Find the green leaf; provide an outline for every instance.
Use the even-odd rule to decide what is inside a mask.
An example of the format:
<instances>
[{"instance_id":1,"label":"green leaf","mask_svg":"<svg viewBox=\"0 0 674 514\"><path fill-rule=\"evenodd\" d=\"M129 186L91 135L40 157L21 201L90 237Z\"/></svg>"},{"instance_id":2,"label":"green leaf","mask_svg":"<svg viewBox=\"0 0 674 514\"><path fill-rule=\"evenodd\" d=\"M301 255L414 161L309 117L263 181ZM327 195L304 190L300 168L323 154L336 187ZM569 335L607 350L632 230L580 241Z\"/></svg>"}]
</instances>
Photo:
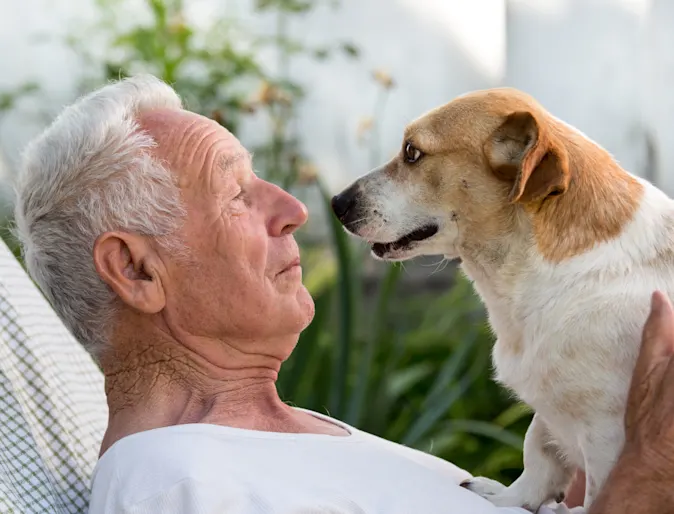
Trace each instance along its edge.
<instances>
[{"instance_id":1,"label":"green leaf","mask_svg":"<svg viewBox=\"0 0 674 514\"><path fill-rule=\"evenodd\" d=\"M314 57L319 60L325 60L330 56L330 52L329 49L325 48L318 48L313 51L313 53Z\"/></svg>"},{"instance_id":2,"label":"green leaf","mask_svg":"<svg viewBox=\"0 0 674 514\"><path fill-rule=\"evenodd\" d=\"M354 59L360 57L360 50L355 44L348 42L344 42L341 46L342 51L349 57Z\"/></svg>"},{"instance_id":3,"label":"green leaf","mask_svg":"<svg viewBox=\"0 0 674 514\"><path fill-rule=\"evenodd\" d=\"M509 426L524 418L532 415L533 411L526 403L515 403L499 415L494 421L495 424L504 428Z\"/></svg>"},{"instance_id":4,"label":"green leaf","mask_svg":"<svg viewBox=\"0 0 674 514\"><path fill-rule=\"evenodd\" d=\"M436 379L427 396L422 407L423 410L429 409L431 405L439 402L440 397L446 394L448 387L458 381L459 373L461 367L465 361L474 342L474 338L466 338L460 343L458 348L446 359L440 371L437 375Z\"/></svg>"},{"instance_id":5,"label":"green leaf","mask_svg":"<svg viewBox=\"0 0 674 514\"><path fill-rule=\"evenodd\" d=\"M403 267L394 265L389 267L388 271L380 288L374 320L372 333L365 345L364 353L360 360L359 369L356 376L356 384L351 397L349 407L346 413L345 420L348 424L356 425L360 423L364 406L369 388L373 362L378 348L383 341L388 319L389 303L392 298Z\"/></svg>"},{"instance_id":6,"label":"green leaf","mask_svg":"<svg viewBox=\"0 0 674 514\"><path fill-rule=\"evenodd\" d=\"M388 393L390 397L394 399L408 392L411 388L419 383L423 379L429 376L433 371L433 367L431 363L427 362L423 362L402 369L393 374L388 380Z\"/></svg>"},{"instance_id":7,"label":"green leaf","mask_svg":"<svg viewBox=\"0 0 674 514\"><path fill-rule=\"evenodd\" d=\"M455 432L465 432L488 437L497 441L502 444L510 446L521 451L523 447L524 439L522 436L507 430L496 424L483 421L471 420L452 420L445 425L445 429L450 433Z\"/></svg>"},{"instance_id":8,"label":"green leaf","mask_svg":"<svg viewBox=\"0 0 674 514\"><path fill-rule=\"evenodd\" d=\"M468 389L472 381L471 377L466 376L461 379L445 394L439 397L423 411L417 420L413 424L402 439L402 443L409 446L414 446L424 437L437 421L441 419L452 406Z\"/></svg>"}]
</instances>

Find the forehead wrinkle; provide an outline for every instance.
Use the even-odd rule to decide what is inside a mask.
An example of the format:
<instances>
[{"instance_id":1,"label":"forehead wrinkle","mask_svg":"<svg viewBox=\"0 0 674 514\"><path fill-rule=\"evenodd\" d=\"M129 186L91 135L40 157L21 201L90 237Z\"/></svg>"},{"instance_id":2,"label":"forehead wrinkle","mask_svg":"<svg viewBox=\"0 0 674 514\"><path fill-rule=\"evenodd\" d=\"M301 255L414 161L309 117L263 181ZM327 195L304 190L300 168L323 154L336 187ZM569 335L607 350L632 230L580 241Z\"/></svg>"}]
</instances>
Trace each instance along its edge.
<instances>
[{"instance_id":1,"label":"forehead wrinkle","mask_svg":"<svg viewBox=\"0 0 674 514\"><path fill-rule=\"evenodd\" d=\"M220 137L218 131L222 129L227 136L231 135L226 129L202 116L187 111L165 110L157 110L144 113L138 116L137 121L140 130L148 133L155 141L157 145L151 151L154 156L176 175L178 186L182 189L189 188L198 183L208 187L212 181L220 173L213 173L223 144L227 144L229 137Z\"/></svg>"},{"instance_id":2,"label":"forehead wrinkle","mask_svg":"<svg viewBox=\"0 0 674 514\"><path fill-rule=\"evenodd\" d=\"M190 187L191 184L201 184L198 188L205 187L212 189L214 185L213 181L217 179L213 166L215 162L218 142L216 138L217 133L217 129L197 123L195 127L190 127L184 134L179 153L181 156L180 160L186 173L184 173L187 179L185 183L186 187Z\"/></svg>"},{"instance_id":3,"label":"forehead wrinkle","mask_svg":"<svg viewBox=\"0 0 674 514\"><path fill-rule=\"evenodd\" d=\"M185 132L179 148L180 154L184 156L186 164L195 166L202 170L204 166L213 143L212 137L215 132L213 127L206 126L196 121L189 126Z\"/></svg>"},{"instance_id":4,"label":"forehead wrinkle","mask_svg":"<svg viewBox=\"0 0 674 514\"><path fill-rule=\"evenodd\" d=\"M196 131L192 130L193 126L196 124L196 120L190 120L189 124L181 126L176 123L167 123L164 119L159 119L143 127L153 138L157 145L152 152L171 169L175 172L179 172L185 168L190 166L192 159L192 152L186 155L186 151L191 147L190 141ZM186 180L190 181L185 173L179 173L178 179L181 184Z\"/></svg>"}]
</instances>

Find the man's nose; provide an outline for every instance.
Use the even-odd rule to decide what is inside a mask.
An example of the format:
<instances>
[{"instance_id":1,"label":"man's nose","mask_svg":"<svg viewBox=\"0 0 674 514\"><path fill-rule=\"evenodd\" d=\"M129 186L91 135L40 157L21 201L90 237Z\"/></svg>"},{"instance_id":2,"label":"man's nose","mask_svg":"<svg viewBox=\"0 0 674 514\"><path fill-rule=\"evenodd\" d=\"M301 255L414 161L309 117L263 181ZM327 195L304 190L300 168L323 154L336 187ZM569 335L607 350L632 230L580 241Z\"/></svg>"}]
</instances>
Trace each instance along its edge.
<instances>
[{"instance_id":1,"label":"man's nose","mask_svg":"<svg viewBox=\"0 0 674 514\"><path fill-rule=\"evenodd\" d=\"M355 204L356 192L353 185L332 198L331 203L332 210L340 221L344 221Z\"/></svg>"},{"instance_id":2,"label":"man's nose","mask_svg":"<svg viewBox=\"0 0 674 514\"><path fill-rule=\"evenodd\" d=\"M269 184L272 194L272 198L267 197L266 201L272 201L268 204L272 209L272 215L270 221L270 230L273 236L278 236L287 235L292 233L300 227L305 224L308 218L308 211L305 205L301 201L282 189L274 185Z\"/></svg>"}]
</instances>

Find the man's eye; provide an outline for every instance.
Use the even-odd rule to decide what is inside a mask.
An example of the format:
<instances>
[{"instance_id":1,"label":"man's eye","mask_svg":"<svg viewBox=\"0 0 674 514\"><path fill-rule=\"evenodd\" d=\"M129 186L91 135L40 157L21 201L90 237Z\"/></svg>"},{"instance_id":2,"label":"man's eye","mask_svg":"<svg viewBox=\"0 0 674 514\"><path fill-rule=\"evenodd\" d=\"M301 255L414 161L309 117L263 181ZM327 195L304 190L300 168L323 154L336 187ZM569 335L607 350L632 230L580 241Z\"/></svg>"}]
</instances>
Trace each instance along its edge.
<instances>
[{"instance_id":1,"label":"man's eye","mask_svg":"<svg viewBox=\"0 0 674 514\"><path fill-rule=\"evenodd\" d=\"M404 150L405 156L405 160L410 163L414 163L418 161L421 156L423 155L421 151L413 146L411 143L407 143Z\"/></svg>"},{"instance_id":2,"label":"man's eye","mask_svg":"<svg viewBox=\"0 0 674 514\"><path fill-rule=\"evenodd\" d=\"M242 189L241 189L237 195L231 201L242 202L246 205L250 205L250 200L246 190Z\"/></svg>"}]
</instances>

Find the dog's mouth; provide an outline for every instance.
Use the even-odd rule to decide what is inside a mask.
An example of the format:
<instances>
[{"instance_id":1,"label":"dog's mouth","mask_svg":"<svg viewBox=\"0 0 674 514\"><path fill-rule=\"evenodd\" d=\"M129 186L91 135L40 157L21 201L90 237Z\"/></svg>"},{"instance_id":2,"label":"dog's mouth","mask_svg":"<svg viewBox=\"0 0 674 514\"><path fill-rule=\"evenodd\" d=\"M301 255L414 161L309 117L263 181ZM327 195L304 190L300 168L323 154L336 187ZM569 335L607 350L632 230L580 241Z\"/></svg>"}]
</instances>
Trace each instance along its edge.
<instances>
[{"instance_id":1,"label":"dog's mouth","mask_svg":"<svg viewBox=\"0 0 674 514\"><path fill-rule=\"evenodd\" d=\"M438 224L428 224L411 232L395 241L386 243L374 243L372 246L372 250L375 255L381 258L390 253L408 249L413 243L422 241L433 236L438 232L439 228Z\"/></svg>"}]
</instances>

